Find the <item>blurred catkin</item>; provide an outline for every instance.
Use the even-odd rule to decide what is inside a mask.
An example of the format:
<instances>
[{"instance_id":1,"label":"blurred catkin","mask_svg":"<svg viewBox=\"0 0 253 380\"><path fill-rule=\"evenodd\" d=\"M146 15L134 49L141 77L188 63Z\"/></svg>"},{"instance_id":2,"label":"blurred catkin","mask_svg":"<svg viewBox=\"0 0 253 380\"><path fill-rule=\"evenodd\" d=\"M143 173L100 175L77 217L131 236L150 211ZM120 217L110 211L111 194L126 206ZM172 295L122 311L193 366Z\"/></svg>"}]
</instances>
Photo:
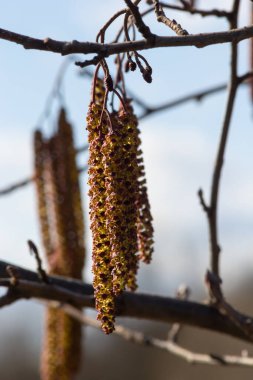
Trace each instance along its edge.
<instances>
[{"instance_id":1,"label":"blurred catkin","mask_svg":"<svg viewBox=\"0 0 253 380\"><path fill-rule=\"evenodd\" d=\"M52 250L52 243L50 233L49 221L48 208L48 200L49 202L46 186L46 179L45 181L46 168L47 144L43 138L42 134L38 129L34 134L34 159L35 175L36 179L35 184L36 184L37 204L40 226L40 230L46 255L49 256Z\"/></svg>"},{"instance_id":2,"label":"blurred catkin","mask_svg":"<svg viewBox=\"0 0 253 380\"><path fill-rule=\"evenodd\" d=\"M35 155L35 170L38 205L43 243L46 254L50 274L54 274L81 279L85 256L84 239L84 225L78 174L71 126L66 119L65 112L62 108L59 115L57 132L47 141L43 141L41 133L35 131L35 141L34 145ZM79 367L81 351L81 326L77 321L67 315L61 310L49 308L46 313L45 332L41 363L41 380L54 380L59 379L72 380Z\"/></svg>"}]
</instances>

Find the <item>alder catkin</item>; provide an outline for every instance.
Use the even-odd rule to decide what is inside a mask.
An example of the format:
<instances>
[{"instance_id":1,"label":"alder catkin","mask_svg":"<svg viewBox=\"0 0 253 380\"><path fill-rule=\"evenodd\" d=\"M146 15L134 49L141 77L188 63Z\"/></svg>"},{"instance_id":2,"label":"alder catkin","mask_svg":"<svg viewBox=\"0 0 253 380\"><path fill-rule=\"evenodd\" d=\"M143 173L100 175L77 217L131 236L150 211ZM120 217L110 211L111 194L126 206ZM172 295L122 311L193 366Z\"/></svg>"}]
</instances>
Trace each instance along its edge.
<instances>
[{"instance_id":1,"label":"alder catkin","mask_svg":"<svg viewBox=\"0 0 253 380\"><path fill-rule=\"evenodd\" d=\"M105 136L108 131L107 119L104 117L100 126L100 122L102 111L101 100L97 100L97 103L92 102L89 107L87 119L87 124L89 147L89 171L88 169L89 178L88 182L90 187L89 191L90 201L90 214L92 237L93 241L92 248L92 252L93 264L92 268L94 276L93 281L94 291L96 302L96 308L98 312L98 318L101 322L102 329L107 334L112 332L114 328L115 301L112 291L111 256L110 242L107 227L105 208L106 198L105 177L101 150Z\"/></svg>"},{"instance_id":2,"label":"alder catkin","mask_svg":"<svg viewBox=\"0 0 253 380\"><path fill-rule=\"evenodd\" d=\"M127 288L133 291L137 288L136 278L140 260L150 262L153 249L153 235L152 218L148 198L142 154L140 147L141 141L139 136L140 132L137 125L137 121L129 101L127 101L125 107L121 106L118 112L108 113L105 102L106 92L102 81L96 78L87 118L87 124L89 147L89 163L88 178L90 203L90 215L92 236L93 282L96 307L103 331L108 334L114 330L115 310L115 299L121 292Z\"/></svg>"},{"instance_id":3,"label":"alder catkin","mask_svg":"<svg viewBox=\"0 0 253 380\"><path fill-rule=\"evenodd\" d=\"M154 240L153 235L154 232L152 222L153 220L151 212L147 189L147 185L145 175L145 169L143 159L142 151L140 147L141 146L140 131L138 127L138 121L134 113L129 99L126 103L125 107L127 110L127 114L126 121L131 129L133 135L132 139L135 145L136 153L136 158L138 167L137 172L137 189L135 204L137 212L137 235L138 243L139 259L146 263L150 263L152 257ZM124 116L125 113L123 109L121 109L120 114Z\"/></svg>"},{"instance_id":4,"label":"alder catkin","mask_svg":"<svg viewBox=\"0 0 253 380\"><path fill-rule=\"evenodd\" d=\"M126 285L133 290L137 287L132 275L133 271L136 275L137 269L137 210L135 206L135 201L137 193L137 177L138 169L136 157L136 146L132 128L128 121L127 116L116 114L112 116L112 131L107 134L102 148L106 190L106 215L111 248L111 260L113 280L113 291L115 295L119 294L125 289Z\"/></svg>"},{"instance_id":5,"label":"alder catkin","mask_svg":"<svg viewBox=\"0 0 253 380\"><path fill-rule=\"evenodd\" d=\"M71 126L67 121L65 112L62 108L59 114L58 125L58 130L43 146L43 162L42 175L36 175L37 188L41 188L39 178L42 178L44 192L44 196L46 207L42 201L37 202L45 208L46 222L41 230L49 268L49 273L81 279L85 256L84 239L84 228L82 207L76 158ZM53 380L57 379L72 380L80 365L81 351L81 324L69 316L62 310L50 309L46 311L45 333L41 364L41 380ZM38 155L41 137L37 132L35 136L35 164L37 164L37 173L40 173ZM47 235L51 243L50 249L46 248Z\"/></svg>"},{"instance_id":6,"label":"alder catkin","mask_svg":"<svg viewBox=\"0 0 253 380\"><path fill-rule=\"evenodd\" d=\"M37 129L34 134L34 161L35 181L37 200L38 215L40 224L40 230L43 242L43 245L47 256L51 255L52 249L52 243L50 233L48 209L48 197L45 178L46 166L47 147L46 143L43 138L42 133Z\"/></svg>"}]
</instances>

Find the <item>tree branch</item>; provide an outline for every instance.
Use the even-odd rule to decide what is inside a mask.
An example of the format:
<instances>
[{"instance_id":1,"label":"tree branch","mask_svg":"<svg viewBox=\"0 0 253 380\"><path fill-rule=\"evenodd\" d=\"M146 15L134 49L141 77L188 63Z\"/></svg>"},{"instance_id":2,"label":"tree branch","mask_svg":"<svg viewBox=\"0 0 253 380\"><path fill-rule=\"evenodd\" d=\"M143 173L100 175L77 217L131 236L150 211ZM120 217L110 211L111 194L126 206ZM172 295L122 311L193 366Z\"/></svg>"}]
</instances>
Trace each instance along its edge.
<instances>
[{"instance_id":1,"label":"tree branch","mask_svg":"<svg viewBox=\"0 0 253 380\"><path fill-rule=\"evenodd\" d=\"M218 240L217 215L218 199L221 175L228 135L230 125L233 111L236 94L238 88L237 67L237 52L238 50L236 42L232 42L231 49L231 57L230 80L228 96L219 145L214 168L211 187L211 192L209 210L207 214L208 219L210 239L211 261L210 265L212 272L219 277L219 260L220 248ZM237 23L239 0L234 0L233 16L230 22L230 26L231 30L237 27Z\"/></svg>"},{"instance_id":2,"label":"tree branch","mask_svg":"<svg viewBox=\"0 0 253 380\"><path fill-rule=\"evenodd\" d=\"M124 292L117 300L117 315L121 316L145 319L169 323L179 323L218 332L248 341L252 342L251 338L247 335L226 316L222 315L215 307L202 304L196 302L184 301L172 298L138 293ZM15 287L15 292L19 299L28 299L33 298L37 299L52 300L61 302L71 304L77 307L90 307L94 308L95 304L93 294L93 287L90 285L77 280L54 276L49 276L49 280L50 284L46 284L41 281L37 273L15 266L16 271L18 274L18 283ZM10 278L6 278L6 267L10 264L0 260L0 286L9 288L13 288ZM246 321L252 321L251 317L241 314L241 318L245 318Z\"/></svg>"},{"instance_id":3,"label":"tree branch","mask_svg":"<svg viewBox=\"0 0 253 380\"><path fill-rule=\"evenodd\" d=\"M172 20L170 19L166 16L164 11L162 5L159 0L153 0L155 13L157 18L157 21L163 23L170 28L178 35L184 36L189 34L186 30L182 28L180 24L177 23L174 19Z\"/></svg>"},{"instance_id":4,"label":"tree branch","mask_svg":"<svg viewBox=\"0 0 253 380\"><path fill-rule=\"evenodd\" d=\"M162 2L159 3L163 6L162 7L178 11L186 12L193 15L199 15L203 17L212 16L218 17L221 18L225 18L229 19L231 17L231 13L223 10L214 9L210 10L206 10L198 9L190 7L183 7L169 4ZM153 0L151 0L152 3Z\"/></svg>"},{"instance_id":5,"label":"tree branch","mask_svg":"<svg viewBox=\"0 0 253 380\"><path fill-rule=\"evenodd\" d=\"M253 358L251 357L238 356L226 355L210 354L196 353L182 347L176 343L171 341L158 339L154 337L147 336L140 331L138 331L116 324L113 334L118 336L127 341L140 345L165 351L181 358L191 364L223 365L238 366L253 366ZM82 324L90 326L99 330L101 329L99 322L85 315L78 309L70 305L57 303L49 301L48 306L62 309L66 313L76 319Z\"/></svg>"},{"instance_id":6,"label":"tree branch","mask_svg":"<svg viewBox=\"0 0 253 380\"><path fill-rule=\"evenodd\" d=\"M80 42L75 40L68 42L54 40L49 38L39 39L16 33L0 28L0 39L6 40L10 42L16 43L22 46L26 49L31 49L51 52L63 55L76 54L87 54L94 53L98 54L102 57L107 57L111 55L126 52L151 49L156 48L163 47L194 46L198 48L202 48L207 46L224 43L237 43L245 39L253 37L253 26L249 26L240 29L236 29L223 32L210 33L182 36L155 36L155 39L141 40L126 42L104 44L91 42Z\"/></svg>"}]
</instances>

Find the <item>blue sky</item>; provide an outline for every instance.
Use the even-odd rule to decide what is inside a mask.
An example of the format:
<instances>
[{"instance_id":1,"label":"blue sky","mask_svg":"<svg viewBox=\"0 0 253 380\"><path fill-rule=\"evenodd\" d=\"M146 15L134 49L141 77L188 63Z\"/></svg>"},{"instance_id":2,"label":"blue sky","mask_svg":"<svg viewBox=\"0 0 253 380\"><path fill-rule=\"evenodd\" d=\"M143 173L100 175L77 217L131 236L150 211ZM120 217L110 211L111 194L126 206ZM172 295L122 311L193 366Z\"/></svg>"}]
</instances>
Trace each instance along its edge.
<instances>
[{"instance_id":1,"label":"blue sky","mask_svg":"<svg viewBox=\"0 0 253 380\"><path fill-rule=\"evenodd\" d=\"M172 291L183 280L193 286L202 284L205 270L209 265L207 228L205 216L200 208L196 194L200 185L208 196L214 159L227 96L225 92L204 100L201 104L191 103L146 119L141 124L144 154L155 226L156 249L151 266L142 268L140 278L141 290L159 292ZM1 132L0 147L0 187L27 176L32 172L32 154L31 149L32 133L36 125L59 68L64 58L52 53L25 50L19 46L0 40L1 63L0 80L0 128ZM244 87L238 93L222 180L219 214L220 240L223 249L222 258L222 272L225 282L233 277L235 286L244 270L252 271L253 224L252 109L248 90ZM127 86L149 104L154 105L200 89L226 81L228 77L229 45L222 45L198 49L192 47L153 50L143 53L153 67L153 83L148 86L137 72L127 75ZM50 37L55 39L93 41L98 30L113 12L124 6L124 2L114 0L86 2L79 0L68 2L46 0L42 2L10 0L0 7L0 24L2 28L40 38ZM0 198L0 226L1 258L31 268L36 267L26 248L26 239L33 239L41 248L36 215L34 188L30 186L4 198ZM80 77L75 66L69 65L63 84L68 116L75 127L76 144L80 146L86 142L85 120L90 93L90 80ZM181 13L170 13L191 33L227 30L226 22L212 18L189 17ZM248 41L240 44L240 75L249 69ZM58 104L56 100L49 119L41 127L48 133L53 130ZM249 2L244 0L241 7L240 26L248 25ZM154 16L149 16L148 20L156 32L165 35L173 34L163 25L156 25ZM87 217L87 177L82 175L83 194ZM221 1L199 1L200 6L214 8ZM86 269L86 279L91 280L90 265ZM223 0L222 5L229 9L231 0ZM86 155L80 156L80 165L86 164ZM108 41L112 37L116 27L108 35ZM113 58L108 62L112 66Z\"/></svg>"}]
</instances>

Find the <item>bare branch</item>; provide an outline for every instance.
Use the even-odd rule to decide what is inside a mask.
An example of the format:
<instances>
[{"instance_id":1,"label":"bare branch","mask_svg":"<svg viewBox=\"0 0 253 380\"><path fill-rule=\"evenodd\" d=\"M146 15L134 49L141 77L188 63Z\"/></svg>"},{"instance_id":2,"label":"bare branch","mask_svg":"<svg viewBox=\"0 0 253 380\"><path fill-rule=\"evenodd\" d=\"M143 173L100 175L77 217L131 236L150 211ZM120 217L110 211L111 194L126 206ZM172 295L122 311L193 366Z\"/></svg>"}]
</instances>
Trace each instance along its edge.
<instances>
[{"instance_id":1,"label":"bare branch","mask_svg":"<svg viewBox=\"0 0 253 380\"><path fill-rule=\"evenodd\" d=\"M146 108L144 112L140 115L139 119L143 119L153 114L173 108L181 105L191 101L195 101L199 102L204 98L210 95L212 95L222 91L226 89L227 88L227 84L223 84L219 85L187 95L171 101L169 101L155 107L153 106L146 106Z\"/></svg>"},{"instance_id":2,"label":"bare branch","mask_svg":"<svg viewBox=\"0 0 253 380\"><path fill-rule=\"evenodd\" d=\"M191 364L223 365L238 366L253 366L253 358L251 357L238 356L226 355L210 354L196 353L180 346L174 342L165 340L158 339L154 337L147 336L141 332L120 325L116 325L113 334L118 336L125 340L133 343L151 348L163 350L184 360ZM100 330L100 323L97 321L85 315L78 309L70 305L49 302L49 306L62 309L66 313L85 325L87 325Z\"/></svg>"},{"instance_id":3,"label":"bare branch","mask_svg":"<svg viewBox=\"0 0 253 380\"><path fill-rule=\"evenodd\" d=\"M32 177L27 178L24 180L19 181L14 184L4 187L6 188L0 189L0 196L8 195L14 192L15 191L27 186L28 185L35 181L35 176L30 176ZM82 166L84 167L78 168L78 173L80 174L87 170L87 165ZM77 150L77 154L78 153L85 150L87 149L87 146L85 145L79 149L79 152Z\"/></svg>"},{"instance_id":4,"label":"bare branch","mask_svg":"<svg viewBox=\"0 0 253 380\"><path fill-rule=\"evenodd\" d=\"M211 261L210 265L212 272L219 277L219 261L220 247L218 241L217 218L218 199L221 175L228 135L231 120L233 111L236 94L238 88L237 69L237 56L238 50L236 41L231 44L231 57L230 80L228 96L219 145L214 168L211 187L210 205L209 208L208 219L210 239ZM231 31L237 27L237 23L239 0L234 0L233 17L230 22L230 27Z\"/></svg>"},{"instance_id":5,"label":"bare branch","mask_svg":"<svg viewBox=\"0 0 253 380\"><path fill-rule=\"evenodd\" d=\"M221 313L228 316L231 321L242 330L245 334L249 336L249 338L253 340L253 321L250 317L245 319L243 315L236 310L225 300L221 287L221 283L222 283L221 279L217 277L214 273L207 271L206 278L206 283L208 287L211 297L212 301Z\"/></svg>"},{"instance_id":6,"label":"bare branch","mask_svg":"<svg viewBox=\"0 0 253 380\"><path fill-rule=\"evenodd\" d=\"M26 186L33 182L35 178L32 176L33 177L29 177L17 182L14 184L7 186L0 190L0 196L7 195Z\"/></svg>"},{"instance_id":7,"label":"bare branch","mask_svg":"<svg viewBox=\"0 0 253 380\"><path fill-rule=\"evenodd\" d=\"M178 323L173 323L169 330L168 337L168 339L173 342L176 343L178 342L179 334L181 331L183 326L182 325ZM176 298L182 300L188 300L191 292L189 287L185 286L187 285L181 284L183 285L180 285L176 293Z\"/></svg>"},{"instance_id":8,"label":"bare branch","mask_svg":"<svg viewBox=\"0 0 253 380\"><path fill-rule=\"evenodd\" d=\"M37 270L38 274L42 281L48 284L49 282L49 280L46 272L43 268L42 265L42 261L40 257L38 249L34 242L30 240L27 241L31 254L34 254L37 264Z\"/></svg>"},{"instance_id":9,"label":"bare branch","mask_svg":"<svg viewBox=\"0 0 253 380\"><path fill-rule=\"evenodd\" d=\"M19 295L16 293L15 289L10 287L7 291L6 294L0 297L0 308L11 305L13 303L20 299Z\"/></svg>"},{"instance_id":10,"label":"bare branch","mask_svg":"<svg viewBox=\"0 0 253 380\"><path fill-rule=\"evenodd\" d=\"M177 23L174 19L172 20L167 17L164 12L162 5L159 1L160 0L153 0L155 12L156 13L157 21L163 23L170 28L178 35L184 36L189 34L186 30L182 28L180 24Z\"/></svg>"},{"instance_id":11,"label":"bare branch","mask_svg":"<svg viewBox=\"0 0 253 380\"><path fill-rule=\"evenodd\" d=\"M150 41L152 44L156 36L152 33L151 33L150 29L144 22L142 16L139 11L138 5L134 4L131 0L124 0L125 2L132 14L134 19L134 22L138 30L146 40Z\"/></svg>"},{"instance_id":12,"label":"bare branch","mask_svg":"<svg viewBox=\"0 0 253 380\"><path fill-rule=\"evenodd\" d=\"M194 46L198 48L201 48L212 45L226 43L237 43L243 40L253 37L253 26L249 26L243 28L230 30L223 32L209 33L184 36L155 36L155 39L141 40L126 42L104 44L91 42L80 42L75 40L68 42L54 40L49 38L43 39L39 39L16 33L0 28L0 38L10 42L16 43L22 46L26 49L40 50L45 51L52 52L63 55L76 54L88 54L93 53L106 57L120 53L164 47Z\"/></svg>"},{"instance_id":13,"label":"bare branch","mask_svg":"<svg viewBox=\"0 0 253 380\"><path fill-rule=\"evenodd\" d=\"M208 207L204 198L203 190L201 189L199 189L198 194L198 198L199 196L200 203L204 211L208 214L210 212L210 208Z\"/></svg>"},{"instance_id":14,"label":"bare branch","mask_svg":"<svg viewBox=\"0 0 253 380\"><path fill-rule=\"evenodd\" d=\"M151 320L169 323L179 323L218 332L242 339L246 341L252 341L250 337L229 319L229 317L223 315L213 306L201 304L196 302L184 301L168 297L164 297L138 293L124 292L117 300L117 315L121 316ZM77 280L54 276L49 276L50 285L42 282L36 273L16 266L19 276L18 285L14 288L18 299L28 299L33 298L37 299L52 300L61 302L71 304L77 307L89 307L94 308L95 304L93 294L93 287L89 285ZM12 286L10 278L6 278L6 268L9 264L0 260L0 286L9 288ZM239 314L248 321L252 319L245 315Z\"/></svg>"},{"instance_id":15,"label":"bare branch","mask_svg":"<svg viewBox=\"0 0 253 380\"><path fill-rule=\"evenodd\" d=\"M229 12L222 10L215 9L209 10L203 10L194 8L187 6L182 7L175 5L168 4L163 2L160 2L163 8L166 8L178 11L186 12L191 14L194 15L199 15L203 17L214 16L220 18L225 18L230 19L231 15L231 12Z\"/></svg>"}]
</instances>

